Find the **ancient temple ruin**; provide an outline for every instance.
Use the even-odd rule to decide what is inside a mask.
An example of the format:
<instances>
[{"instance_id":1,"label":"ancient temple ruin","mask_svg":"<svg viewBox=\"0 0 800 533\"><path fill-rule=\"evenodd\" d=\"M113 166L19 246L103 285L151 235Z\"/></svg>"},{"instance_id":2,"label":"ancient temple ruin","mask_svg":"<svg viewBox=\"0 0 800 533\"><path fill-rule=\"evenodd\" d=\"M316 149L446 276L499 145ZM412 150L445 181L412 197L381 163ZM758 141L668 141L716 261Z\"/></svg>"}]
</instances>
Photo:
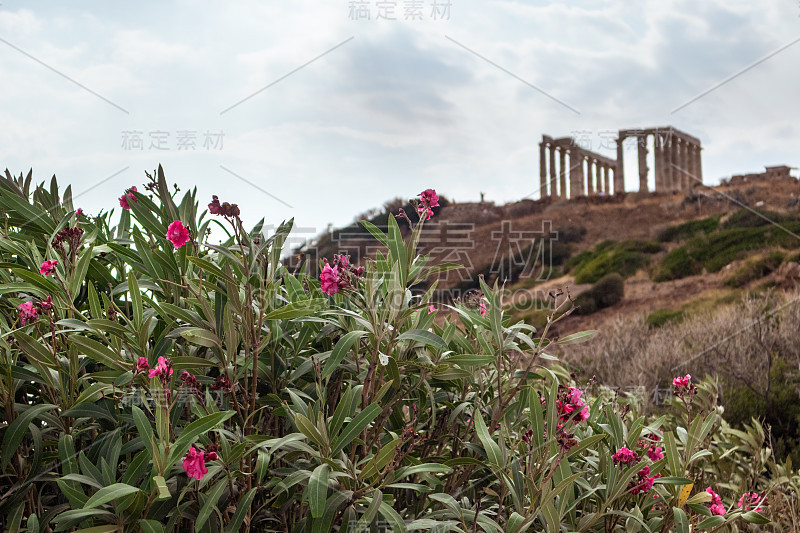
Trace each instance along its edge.
<instances>
[{"instance_id":1,"label":"ancient temple ruin","mask_svg":"<svg viewBox=\"0 0 800 533\"><path fill-rule=\"evenodd\" d=\"M615 160L582 147L571 137L554 138L543 134L540 146L540 183L541 197L575 198L579 196L618 194L624 192L624 144L627 138L635 138L638 158L639 192L648 192L649 169L648 164L648 139L652 136L655 192L688 192L693 184L702 182L701 141L697 138L673 127L664 127L620 130L616 140L617 156Z\"/></svg>"}]
</instances>

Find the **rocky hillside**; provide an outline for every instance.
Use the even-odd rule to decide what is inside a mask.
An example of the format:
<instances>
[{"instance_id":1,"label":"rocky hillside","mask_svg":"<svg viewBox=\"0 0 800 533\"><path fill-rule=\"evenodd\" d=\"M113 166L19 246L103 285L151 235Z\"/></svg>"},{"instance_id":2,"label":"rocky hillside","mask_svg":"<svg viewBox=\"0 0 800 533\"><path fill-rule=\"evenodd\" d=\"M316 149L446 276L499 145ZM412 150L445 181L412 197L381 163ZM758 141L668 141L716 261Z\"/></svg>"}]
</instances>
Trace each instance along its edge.
<instances>
[{"instance_id":1,"label":"rocky hillside","mask_svg":"<svg viewBox=\"0 0 800 533\"><path fill-rule=\"evenodd\" d=\"M714 187L696 187L690 195L657 193L586 197L570 200L528 200L500 206L489 203L445 203L426 224L420 243L435 262L465 263L468 269L443 275L439 282L439 299L445 303L478 287L478 275L506 284L511 312L535 325L543 323L550 294L559 290L577 299L582 309L560 322L558 334L602 326L610 320L644 314L656 325L696 309L732 300L744 292L768 287L791 288L800 275L797 261L800 248L800 182L794 178L775 179L768 176L751 175ZM300 250L312 264L335 253L349 253L355 262L374 254L380 245L357 223L322 235L310 246ZM611 273L618 273L622 278L622 294L602 295L586 292ZM370 217L377 226L385 226L388 210ZM403 202L387 205L394 213ZM405 211L413 214L413 208L406 204Z\"/></svg>"}]
</instances>

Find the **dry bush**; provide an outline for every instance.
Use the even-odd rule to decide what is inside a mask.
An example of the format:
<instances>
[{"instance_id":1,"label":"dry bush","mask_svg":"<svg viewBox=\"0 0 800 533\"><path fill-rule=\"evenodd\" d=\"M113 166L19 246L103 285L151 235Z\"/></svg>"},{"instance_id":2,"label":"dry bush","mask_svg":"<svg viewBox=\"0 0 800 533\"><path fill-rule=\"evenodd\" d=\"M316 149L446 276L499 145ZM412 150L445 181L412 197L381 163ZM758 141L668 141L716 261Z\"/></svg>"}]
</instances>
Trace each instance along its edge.
<instances>
[{"instance_id":1,"label":"dry bush","mask_svg":"<svg viewBox=\"0 0 800 533\"><path fill-rule=\"evenodd\" d=\"M565 358L580 368L588 375L597 375L601 382L620 387L645 386L649 390L658 386L668 386L673 376L688 374L697 376L716 375L735 380L760 395L765 395L770 384L767 375L778 357L794 369L800 362L798 351L800 344L800 292L784 294L768 293L745 297L742 301L690 316L681 323L668 323L658 328L648 327L644 315L632 321L618 321L605 329L590 343L565 347Z\"/></svg>"}]
</instances>

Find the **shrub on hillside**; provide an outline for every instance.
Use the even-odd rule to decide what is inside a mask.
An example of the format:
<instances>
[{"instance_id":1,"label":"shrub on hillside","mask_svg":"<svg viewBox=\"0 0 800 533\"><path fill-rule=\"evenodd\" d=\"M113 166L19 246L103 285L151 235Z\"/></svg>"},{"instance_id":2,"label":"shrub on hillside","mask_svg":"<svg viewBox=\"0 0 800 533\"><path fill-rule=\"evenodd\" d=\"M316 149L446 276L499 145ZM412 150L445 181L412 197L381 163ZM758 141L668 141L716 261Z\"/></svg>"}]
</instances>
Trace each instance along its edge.
<instances>
[{"instance_id":1,"label":"shrub on hillside","mask_svg":"<svg viewBox=\"0 0 800 533\"><path fill-rule=\"evenodd\" d=\"M622 300L624 296L624 279L618 273L612 273L606 275L602 278L590 289L581 293L576 297L575 302L577 308L576 313L584 315L591 314L601 309L609 307Z\"/></svg>"},{"instance_id":2,"label":"shrub on hillside","mask_svg":"<svg viewBox=\"0 0 800 533\"><path fill-rule=\"evenodd\" d=\"M677 225L667 227L659 232L657 239L662 242L686 240L701 232L708 234L719 228L719 216L712 217L690 221Z\"/></svg>"},{"instance_id":3,"label":"shrub on hillside","mask_svg":"<svg viewBox=\"0 0 800 533\"><path fill-rule=\"evenodd\" d=\"M725 279L725 285L736 288L741 287L754 280L760 279L776 270L784 260L785 254L780 251L773 251L773 252L748 259L739 267Z\"/></svg>"},{"instance_id":4,"label":"shrub on hillside","mask_svg":"<svg viewBox=\"0 0 800 533\"><path fill-rule=\"evenodd\" d=\"M645 323L652 328L657 328L671 322L681 322L685 317L685 313L682 311L678 311L667 309L659 309L648 314Z\"/></svg>"},{"instance_id":5,"label":"shrub on hillside","mask_svg":"<svg viewBox=\"0 0 800 533\"><path fill-rule=\"evenodd\" d=\"M643 241L603 241L596 246L593 251L583 253L569 261L568 265L572 270L576 283L594 283L604 276L611 273L617 273L624 277L628 277L649 264L651 254L661 251L661 245L655 242Z\"/></svg>"}]
</instances>

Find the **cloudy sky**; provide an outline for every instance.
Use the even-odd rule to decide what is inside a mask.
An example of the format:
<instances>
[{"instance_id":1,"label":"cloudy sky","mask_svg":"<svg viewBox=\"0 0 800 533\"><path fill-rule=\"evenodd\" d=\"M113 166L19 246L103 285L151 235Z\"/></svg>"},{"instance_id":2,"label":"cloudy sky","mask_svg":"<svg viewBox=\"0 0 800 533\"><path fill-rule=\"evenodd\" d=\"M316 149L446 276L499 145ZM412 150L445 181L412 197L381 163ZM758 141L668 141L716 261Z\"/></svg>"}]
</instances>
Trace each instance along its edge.
<instances>
[{"instance_id":1,"label":"cloudy sky","mask_svg":"<svg viewBox=\"0 0 800 533\"><path fill-rule=\"evenodd\" d=\"M17 174L32 168L39 181L56 174L62 184L72 184L78 205L90 212L112 207L127 186L144 183L144 171L163 164L168 179L185 189L197 186L201 200L214 195L240 205L248 224L264 216L272 224L293 216L305 234L348 223L357 214L396 196L411 197L429 186L458 201L478 201L480 192L498 203L538 197L538 144L542 134L588 138L598 152L615 155L604 138L618 129L673 125L702 139L706 182L776 164L799 166L800 6L799 0L576 1L398 0L257 2L74 2L2 0L0 7L0 165ZM627 164L626 186L636 188L635 165Z\"/></svg>"}]
</instances>

